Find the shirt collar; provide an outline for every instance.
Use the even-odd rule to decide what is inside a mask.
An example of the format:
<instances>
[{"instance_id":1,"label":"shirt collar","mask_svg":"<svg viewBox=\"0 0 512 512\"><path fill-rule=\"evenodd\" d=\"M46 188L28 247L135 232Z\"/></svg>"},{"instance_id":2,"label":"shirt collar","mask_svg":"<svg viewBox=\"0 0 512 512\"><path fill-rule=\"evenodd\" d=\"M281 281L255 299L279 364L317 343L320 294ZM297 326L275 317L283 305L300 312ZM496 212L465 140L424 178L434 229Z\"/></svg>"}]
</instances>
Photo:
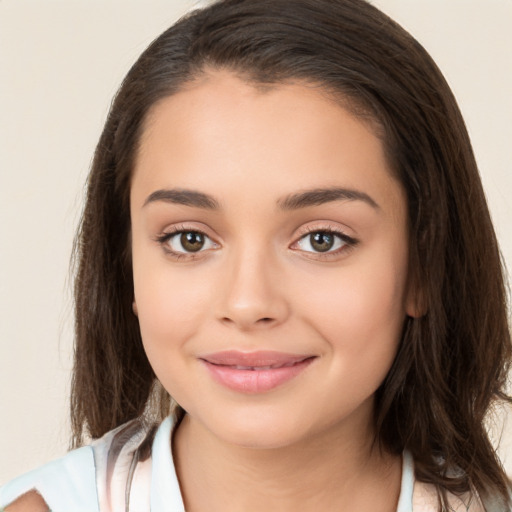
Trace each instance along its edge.
<instances>
[{"instance_id":1,"label":"shirt collar","mask_svg":"<svg viewBox=\"0 0 512 512\"><path fill-rule=\"evenodd\" d=\"M167 417L161 424L154 438L152 452L151 508L151 512L185 512L184 506L172 456L171 447L171 435L173 424L171 417ZM397 512L408 512L412 510L414 484L414 471L412 455L406 450L403 455L401 488Z\"/></svg>"}]
</instances>

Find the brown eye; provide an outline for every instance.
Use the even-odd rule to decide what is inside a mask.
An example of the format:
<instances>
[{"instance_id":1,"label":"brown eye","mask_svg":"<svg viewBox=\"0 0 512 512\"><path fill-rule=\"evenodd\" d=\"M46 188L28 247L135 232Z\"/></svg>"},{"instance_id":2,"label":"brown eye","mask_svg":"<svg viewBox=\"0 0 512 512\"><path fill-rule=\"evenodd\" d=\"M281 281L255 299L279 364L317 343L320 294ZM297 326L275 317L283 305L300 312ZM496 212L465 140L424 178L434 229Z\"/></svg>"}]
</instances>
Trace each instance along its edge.
<instances>
[{"instance_id":1,"label":"brown eye","mask_svg":"<svg viewBox=\"0 0 512 512\"><path fill-rule=\"evenodd\" d=\"M324 253L335 254L349 247L356 245L357 241L341 232L326 230L320 230L316 231L313 231L301 237L296 243L299 249L307 253L319 254Z\"/></svg>"},{"instance_id":2,"label":"brown eye","mask_svg":"<svg viewBox=\"0 0 512 512\"><path fill-rule=\"evenodd\" d=\"M205 251L205 250L218 248L218 245L205 234L199 231L184 231L181 230L170 234L166 234L159 238L159 241L166 251L176 254L191 254Z\"/></svg>"},{"instance_id":3,"label":"brown eye","mask_svg":"<svg viewBox=\"0 0 512 512\"><path fill-rule=\"evenodd\" d=\"M313 249L318 252L325 252L331 250L334 245L335 239L334 234L327 232L317 232L309 235L310 239L310 244Z\"/></svg>"},{"instance_id":4,"label":"brown eye","mask_svg":"<svg viewBox=\"0 0 512 512\"><path fill-rule=\"evenodd\" d=\"M204 247L205 243L205 238L203 234L198 232L183 232L180 236L180 241L181 245L186 252L196 252L200 250Z\"/></svg>"}]
</instances>

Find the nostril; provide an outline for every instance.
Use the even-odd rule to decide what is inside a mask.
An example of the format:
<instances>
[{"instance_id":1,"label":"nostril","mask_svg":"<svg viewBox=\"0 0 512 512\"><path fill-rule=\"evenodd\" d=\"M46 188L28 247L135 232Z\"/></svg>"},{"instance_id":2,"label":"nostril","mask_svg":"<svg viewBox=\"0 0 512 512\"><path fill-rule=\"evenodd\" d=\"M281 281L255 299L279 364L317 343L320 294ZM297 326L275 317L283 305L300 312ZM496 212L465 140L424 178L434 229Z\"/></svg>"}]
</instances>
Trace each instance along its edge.
<instances>
[{"instance_id":1,"label":"nostril","mask_svg":"<svg viewBox=\"0 0 512 512\"><path fill-rule=\"evenodd\" d=\"M265 326L273 324L277 319L270 317L263 317L255 320L249 321L245 321L241 319L230 318L229 316L221 317L221 321L228 326L229 324L243 326L247 327L251 325L256 326Z\"/></svg>"}]
</instances>

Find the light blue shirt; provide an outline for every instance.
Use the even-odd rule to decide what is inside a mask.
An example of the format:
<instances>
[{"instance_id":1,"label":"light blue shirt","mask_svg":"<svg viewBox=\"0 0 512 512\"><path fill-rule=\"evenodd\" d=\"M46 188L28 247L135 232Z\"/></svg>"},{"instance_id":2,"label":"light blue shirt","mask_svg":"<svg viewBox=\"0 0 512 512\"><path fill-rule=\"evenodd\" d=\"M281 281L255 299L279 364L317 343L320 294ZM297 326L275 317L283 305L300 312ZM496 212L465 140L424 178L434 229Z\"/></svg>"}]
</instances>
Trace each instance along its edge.
<instances>
[{"instance_id":1,"label":"light blue shirt","mask_svg":"<svg viewBox=\"0 0 512 512\"><path fill-rule=\"evenodd\" d=\"M86 446L70 452L63 457L13 480L0 488L0 508L5 507L25 493L35 489L42 495L52 512L100 512L96 479L96 470L93 446ZM170 447L171 430L173 425L171 418L166 418L157 430L152 446L150 502L150 512L181 512L185 511ZM403 464L401 490L397 512L412 512L414 482L413 458L406 452L403 457Z\"/></svg>"}]
</instances>

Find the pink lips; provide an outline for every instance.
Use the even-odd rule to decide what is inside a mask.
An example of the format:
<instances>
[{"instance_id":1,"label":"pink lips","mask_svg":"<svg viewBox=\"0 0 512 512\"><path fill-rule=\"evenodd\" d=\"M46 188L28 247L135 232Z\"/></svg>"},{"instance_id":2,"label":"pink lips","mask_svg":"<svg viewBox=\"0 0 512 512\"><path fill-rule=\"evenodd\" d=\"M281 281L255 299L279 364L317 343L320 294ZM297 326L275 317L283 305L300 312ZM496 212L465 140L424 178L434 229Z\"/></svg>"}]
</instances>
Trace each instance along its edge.
<instances>
[{"instance_id":1,"label":"pink lips","mask_svg":"<svg viewBox=\"0 0 512 512\"><path fill-rule=\"evenodd\" d=\"M214 379L221 384L235 391L247 393L261 393L275 388L297 376L312 362L315 356L290 354L270 351L263 351L246 353L237 351L225 351L199 357Z\"/></svg>"}]
</instances>

